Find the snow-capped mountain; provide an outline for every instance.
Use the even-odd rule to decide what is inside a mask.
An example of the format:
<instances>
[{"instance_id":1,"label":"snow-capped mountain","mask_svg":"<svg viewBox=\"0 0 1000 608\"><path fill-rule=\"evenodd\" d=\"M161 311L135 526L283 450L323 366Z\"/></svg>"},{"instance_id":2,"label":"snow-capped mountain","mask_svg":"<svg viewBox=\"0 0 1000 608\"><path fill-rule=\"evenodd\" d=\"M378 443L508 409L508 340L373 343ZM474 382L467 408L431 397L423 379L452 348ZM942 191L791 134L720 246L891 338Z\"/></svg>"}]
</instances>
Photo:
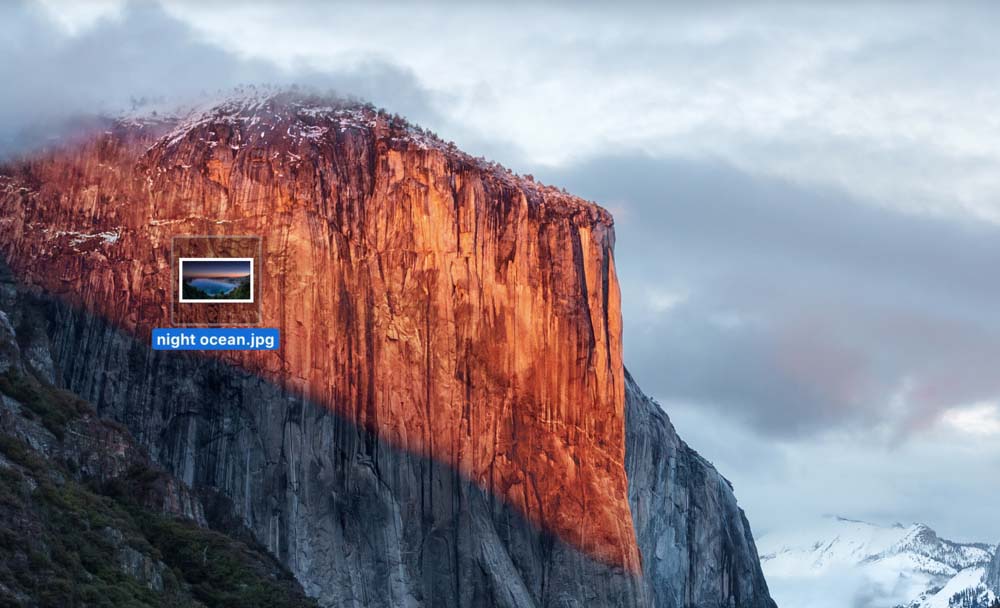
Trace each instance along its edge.
<instances>
[{"instance_id":1,"label":"snow-capped mountain","mask_svg":"<svg viewBox=\"0 0 1000 608\"><path fill-rule=\"evenodd\" d=\"M990 602L995 596L984 584L984 576L994 555L995 546L984 543L958 543L941 538L929 527L923 524L885 526L837 517L828 517L807 531L793 534L764 534L757 542L763 568L774 598L780 606L818 608L846 608L850 606L877 608L977 608Z\"/></svg>"}]
</instances>

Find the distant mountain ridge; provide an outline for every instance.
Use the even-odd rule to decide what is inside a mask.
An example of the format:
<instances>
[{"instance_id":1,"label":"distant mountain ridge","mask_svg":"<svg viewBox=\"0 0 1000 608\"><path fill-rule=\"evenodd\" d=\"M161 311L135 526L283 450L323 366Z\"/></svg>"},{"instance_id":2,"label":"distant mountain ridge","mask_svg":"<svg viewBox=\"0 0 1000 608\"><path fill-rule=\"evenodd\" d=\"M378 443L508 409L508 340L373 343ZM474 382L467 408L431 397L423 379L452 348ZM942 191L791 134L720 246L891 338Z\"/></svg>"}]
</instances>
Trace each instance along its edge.
<instances>
[{"instance_id":1,"label":"distant mountain ridge","mask_svg":"<svg viewBox=\"0 0 1000 608\"><path fill-rule=\"evenodd\" d=\"M925 523L886 526L840 517L827 517L816 528L793 534L764 534L758 540L762 566L778 602L791 600L799 588L808 593L809 583L826 580L849 581L856 587L855 605L892 608L977 608L988 605L996 596L997 589L987 581L990 562L995 560L996 545L981 542L963 543L942 538ZM787 590L787 599L781 596Z\"/></svg>"}]
</instances>

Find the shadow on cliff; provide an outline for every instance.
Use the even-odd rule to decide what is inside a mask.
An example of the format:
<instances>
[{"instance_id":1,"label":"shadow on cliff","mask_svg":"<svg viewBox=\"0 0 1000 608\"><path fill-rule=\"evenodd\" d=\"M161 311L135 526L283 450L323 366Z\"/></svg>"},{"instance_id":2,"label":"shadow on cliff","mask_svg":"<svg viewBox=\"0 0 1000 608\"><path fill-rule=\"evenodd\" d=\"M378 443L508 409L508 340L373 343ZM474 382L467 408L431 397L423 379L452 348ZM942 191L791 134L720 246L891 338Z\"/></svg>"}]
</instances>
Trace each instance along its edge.
<instances>
[{"instance_id":1,"label":"shadow on cliff","mask_svg":"<svg viewBox=\"0 0 1000 608\"><path fill-rule=\"evenodd\" d=\"M56 379L92 403L101 415L124 423L159 463L195 489L215 490L223 497L207 507L212 526L234 534L249 532L295 574L307 592L329 606L633 606L647 604L641 581L621 569L601 563L527 521L523 516L446 465L396 448L344 417L254 375L215 359L190 353L157 351L99 318L50 297L19 292L20 303L45 333ZM8 272L1 280L11 286Z\"/></svg>"}]
</instances>

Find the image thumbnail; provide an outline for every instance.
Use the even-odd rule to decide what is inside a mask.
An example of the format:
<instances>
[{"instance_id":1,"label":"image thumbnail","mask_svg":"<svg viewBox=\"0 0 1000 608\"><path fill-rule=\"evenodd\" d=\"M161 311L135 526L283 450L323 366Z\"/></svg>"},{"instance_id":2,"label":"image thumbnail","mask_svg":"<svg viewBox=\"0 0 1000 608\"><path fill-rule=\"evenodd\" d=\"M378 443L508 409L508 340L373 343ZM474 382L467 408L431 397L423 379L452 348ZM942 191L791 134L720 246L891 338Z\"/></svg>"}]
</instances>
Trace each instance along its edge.
<instances>
[{"instance_id":1,"label":"image thumbnail","mask_svg":"<svg viewBox=\"0 0 1000 608\"><path fill-rule=\"evenodd\" d=\"M253 303L253 258L180 258L180 302L187 303Z\"/></svg>"}]
</instances>

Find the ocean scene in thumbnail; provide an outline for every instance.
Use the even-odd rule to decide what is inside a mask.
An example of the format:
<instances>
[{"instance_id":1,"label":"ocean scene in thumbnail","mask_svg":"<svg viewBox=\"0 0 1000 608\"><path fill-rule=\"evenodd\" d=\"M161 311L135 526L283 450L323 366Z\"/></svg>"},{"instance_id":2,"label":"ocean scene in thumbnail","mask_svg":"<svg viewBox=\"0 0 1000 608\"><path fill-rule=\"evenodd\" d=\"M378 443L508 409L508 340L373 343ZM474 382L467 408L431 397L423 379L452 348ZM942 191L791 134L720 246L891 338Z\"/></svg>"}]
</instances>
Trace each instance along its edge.
<instances>
[{"instance_id":1,"label":"ocean scene in thumbnail","mask_svg":"<svg viewBox=\"0 0 1000 608\"><path fill-rule=\"evenodd\" d=\"M203 301L238 302L253 302L252 283L252 259L206 258L180 260L181 281L181 302Z\"/></svg>"}]
</instances>

